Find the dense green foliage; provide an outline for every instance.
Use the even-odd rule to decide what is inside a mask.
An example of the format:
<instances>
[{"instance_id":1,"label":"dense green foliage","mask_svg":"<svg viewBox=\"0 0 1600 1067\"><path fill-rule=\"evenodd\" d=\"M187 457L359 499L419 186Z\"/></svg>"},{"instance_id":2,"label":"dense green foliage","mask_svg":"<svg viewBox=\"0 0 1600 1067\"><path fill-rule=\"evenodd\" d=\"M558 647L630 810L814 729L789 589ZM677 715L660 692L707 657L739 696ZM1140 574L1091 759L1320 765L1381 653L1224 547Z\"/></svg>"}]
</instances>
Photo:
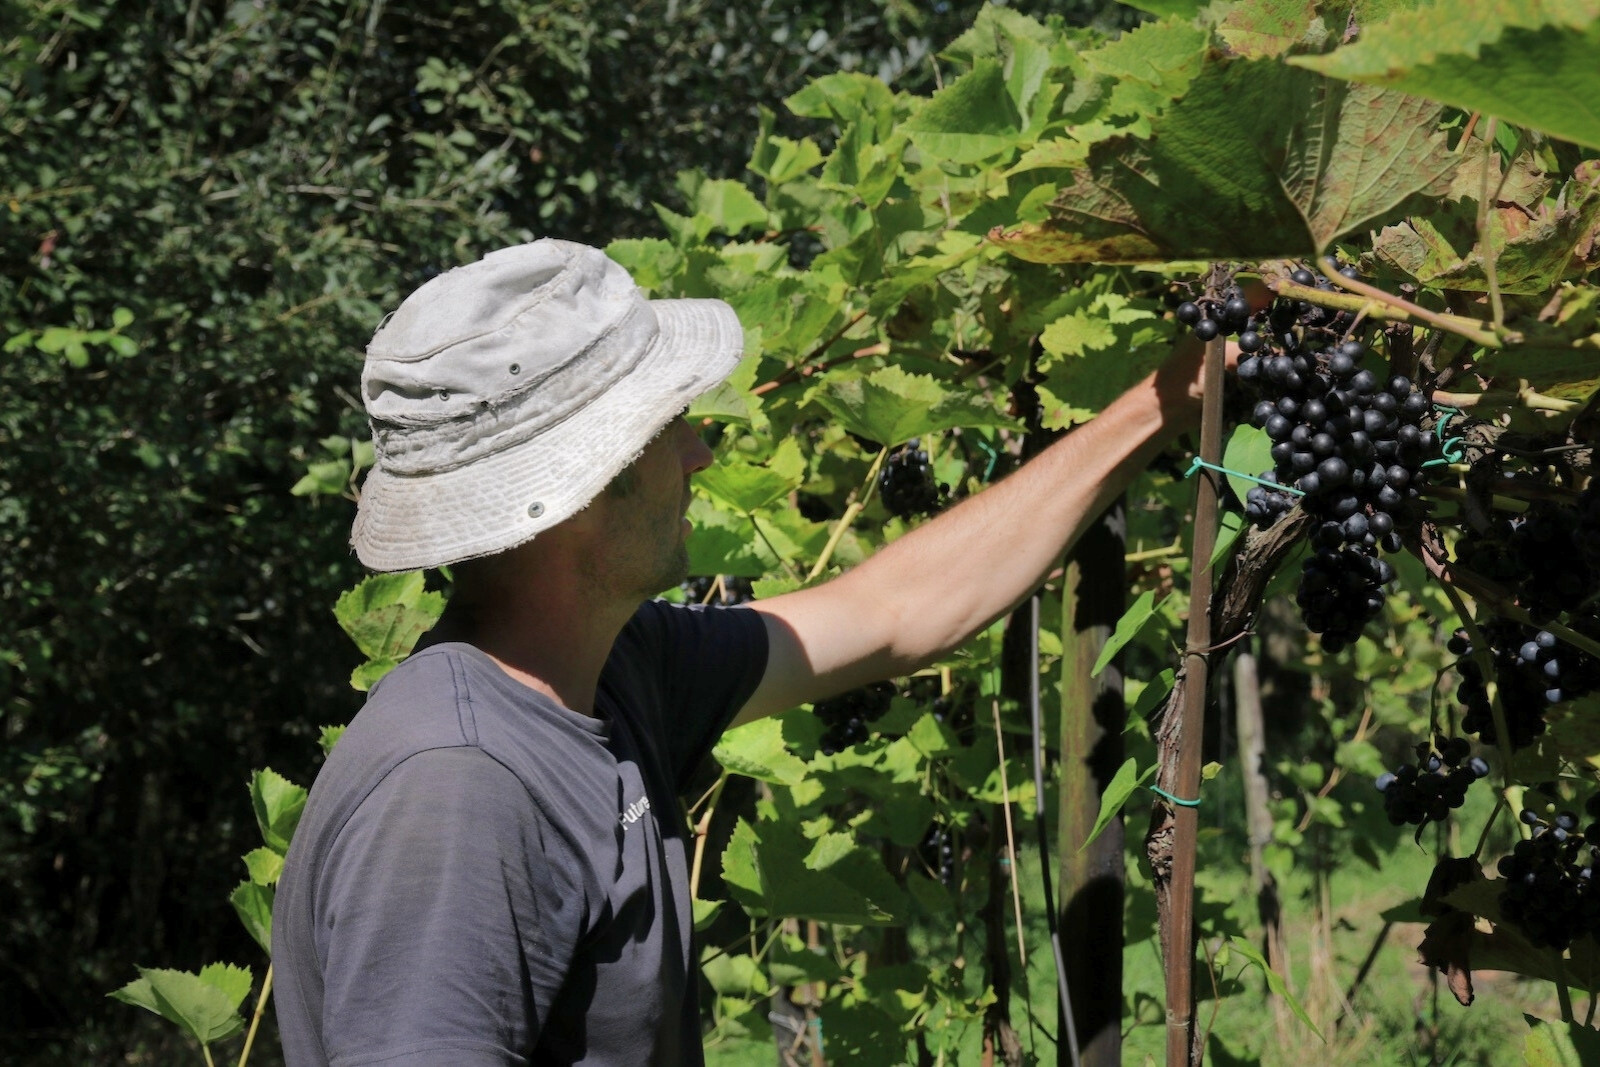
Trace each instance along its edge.
<instances>
[{"instance_id":1,"label":"dense green foliage","mask_svg":"<svg viewBox=\"0 0 1600 1067\"><path fill-rule=\"evenodd\" d=\"M767 54L743 46L772 11L679 6L680 25L560 4L483 6L439 22L381 9L157 8L137 28L73 8L26 9L28 33L6 50L0 120L15 168L1 282L8 344L3 521L19 550L4 565L7 732L4 886L22 897L0 952L32 1026L64 1044L82 985L106 991L144 966L259 959L246 935L177 927L178 916L219 913L246 847L244 792L217 786L218 766L272 766L308 783L315 726L347 717L346 662L329 663L327 606L355 577L342 540L359 423L343 389L377 314L431 272L534 230L599 240L652 293L726 298L746 325L749 356L729 385L697 405L719 452L692 508L693 595L770 594L829 577L1096 411L1171 351L1171 285L1197 296L1208 259L1304 298L1358 311L1376 356L1462 409L1468 447L1440 471L1382 614L1358 643L1335 653L1274 606L1299 569L1283 567L1255 619L1270 710L1267 868L1332 938L1334 877L1353 861L1415 874L1368 783L1431 732L1465 729L1449 698L1463 670L1443 645L1461 612L1477 629L1527 608L1524 595L1461 562L1486 531L1538 499L1570 501L1589 477L1596 425L1596 139L1563 95L1600 96L1584 54L1600 22L1593 0L1550 0L1519 13L1487 2L1470 19L1432 4L1149 0L1161 19L1119 36L993 7L923 17L893 6L853 23L845 5L793 14ZM693 816L709 829L698 903L714 1046L770 1056L769 991L841 1062L970 1061L986 1038L1006 1055L1027 1011L1031 1053L1050 1058L1049 972L1032 922L1029 967L1012 953L1001 828L1036 801L1026 750L1027 624L1013 619L921 677L730 733ZM1556 702L1551 731L1516 755L1479 744L1500 789L1429 838L1451 883L1407 885L1388 918L1433 921L1428 952L1456 990L1485 962L1561 983L1560 1001L1536 1012L1573 1021L1568 988L1594 989L1590 944L1537 949L1502 912L1492 861L1515 840L1506 812L1534 786L1554 805L1582 805L1594 782L1593 700ZM1132 491L1127 548L1137 600L1116 635L1130 679L1130 763L1106 787L1105 823L1170 752L1156 744L1187 595L1194 514L1184 444ZM1220 814L1203 840L1198 924L1221 1010L1210 1045L1216 1057L1271 1058L1304 1039L1286 1020L1275 1039L1237 1014L1245 968L1351 1057L1360 1046L1333 1016L1337 994L1292 998L1303 978L1256 952L1254 904L1232 879L1242 827ZM352 680L368 683L438 607L419 577L367 583L339 600L338 618L368 660ZM232 1033L248 984L223 969L144 972L122 995L149 1008L183 998L202 1041ZM249 793L263 839L234 902L259 940L276 865L304 792L264 772ZM1072 633L1056 582L1043 599L1040 639L1050 737L1061 712L1050 691ZM1380 287L1363 297L1294 287L1288 268L1332 252ZM1157 936L1153 871L1131 855L1125 932L1130 946ZM1125 987L1129 1053L1160 1048L1161 990ZM1277 566L1232 508L1216 559ZM1588 600L1545 619L1577 648L1600 639ZM1247 425L1232 434L1227 467L1262 470L1268 442ZM920 471L919 449L938 487L886 486L883 471ZM1219 802L1263 767L1215 776L1201 794ZM1530 1063L1566 1041L1546 1026L1529 1032ZM1464 75L1474 61L1504 68L1500 81Z\"/></svg>"},{"instance_id":2,"label":"dense green foliage","mask_svg":"<svg viewBox=\"0 0 1600 1067\"><path fill-rule=\"evenodd\" d=\"M359 574L346 546L349 514L339 501L288 495L313 460L329 478L365 430L354 396L361 349L384 310L431 273L538 232L599 241L656 227L652 200L672 200L677 170L738 171L758 114L813 75L851 64L926 81L928 41L950 36L971 17L972 2L937 15L894 4L845 13L840 5L478 3L415 10L388 5L55 2L7 0L0 7L0 345L0 603L0 1058L114 1059L134 1015L102 999L133 964L191 966L252 951L226 910L248 821L244 783L262 763L310 778L316 724L346 720L357 702L345 681L360 657L340 636L328 606Z\"/></svg>"}]
</instances>

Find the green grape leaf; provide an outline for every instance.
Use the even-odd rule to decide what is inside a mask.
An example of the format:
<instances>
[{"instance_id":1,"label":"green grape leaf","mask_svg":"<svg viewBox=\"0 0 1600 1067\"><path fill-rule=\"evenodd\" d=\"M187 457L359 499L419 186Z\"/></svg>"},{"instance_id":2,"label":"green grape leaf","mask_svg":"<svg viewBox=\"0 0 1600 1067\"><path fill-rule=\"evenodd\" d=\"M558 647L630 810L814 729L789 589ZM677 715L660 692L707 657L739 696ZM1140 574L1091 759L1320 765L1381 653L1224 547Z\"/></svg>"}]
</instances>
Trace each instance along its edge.
<instances>
[{"instance_id":1,"label":"green grape leaf","mask_svg":"<svg viewBox=\"0 0 1600 1067\"><path fill-rule=\"evenodd\" d=\"M825 1034L829 1062L845 1064L886 1064L906 1062L906 1038L901 1026L872 1001L864 998L857 1000L827 999L818 1010L820 1030Z\"/></svg>"},{"instance_id":2,"label":"green grape leaf","mask_svg":"<svg viewBox=\"0 0 1600 1067\"><path fill-rule=\"evenodd\" d=\"M1230 555L1244 529L1246 522L1244 515L1236 511L1224 511L1219 520L1219 526L1211 555L1208 564L1214 568L1222 564Z\"/></svg>"},{"instance_id":3,"label":"green grape leaf","mask_svg":"<svg viewBox=\"0 0 1600 1067\"><path fill-rule=\"evenodd\" d=\"M244 1022L237 1009L251 989L252 977L247 969L225 964L211 964L198 974L176 970L139 968L141 977L109 995L114 999L147 1009L175 1023L204 1045L243 1030Z\"/></svg>"},{"instance_id":4,"label":"green grape leaf","mask_svg":"<svg viewBox=\"0 0 1600 1067\"><path fill-rule=\"evenodd\" d=\"M1122 116L1149 118L1160 112L1182 95L1200 71L1209 45L1210 35L1190 20L1169 19L1145 24L1094 50L1082 54L1085 67L1094 75L1107 80L1111 86L1109 98L1097 117L1102 120Z\"/></svg>"},{"instance_id":5,"label":"green grape leaf","mask_svg":"<svg viewBox=\"0 0 1600 1067\"><path fill-rule=\"evenodd\" d=\"M1005 74L1000 64L992 59L980 58L974 64L973 69L933 95L912 118L902 125L918 149L931 160L962 164L974 164L997 157L1017 147L1022 134L1021 120L1006 84Z\"/></svg>"},{"instance_id":6,"label":"green grape leaf","mask_svg":"<svg viewBox=\"0 0 1600 1067\"><path fill-rule=\"evenodd\" d=\"M1166 668L1142 687L1129 710L1130 724L1146 717L1168 696L1175 684L1175 671L1171 668Z\"/></svg>"},{"instance_id":7,"label":"green grape leaf","mask_svg":"<svg viewBox=\"0 0 1600 1067\"><path fill-rule=\"evenodd\" d=\"M1547 348L1526 344L1486 353L1473 370L1489 378L1492 384L1506 385L1514 389L1524 380L1535 390L1553 398L1583 402L1600 390L1600 335L1589 344L1581 347Z\"/></svg>"},{"instance_id":8,"label":"green grape leaf","mask_svg":"<svg viewBox=\"0 0 1600 1067\"><path fill-rule=\"evenodd\" d=\"M800 485L800 479L788 476L769 467L737 462L724 462L713 465L695 475L695 484L717 501L739 512L747 513L756 511L786 496Z\"/></svg>"},{"instance_id":9,"label":"green grape leaf","mask_svg":"<svg viewBox=\"0 0 1600 1067\"><path fill-rule=\"evenodd\" d=\"M759 842L754 827L740 816L721 858L723 881L731 896L754 914L766 915L763 878L758 856Z\"/></svg>"},{"instance_id":10,"label":"green grape leaf","mask_svg":"<svg viewBox=\"0 0 1600 1067\"><path fill-rule=\"evenodd\" d=\"M263 838L268 847L281 855L286 855L289 843L303 811L308 794L307 790L290 782L269 768L255 771L250 784L252 806Z\"/></svg>"},{"instance_id":11,"label":"green grape leaf","mask_svg":"<svg viewBox=\"0 0 1600 1067\"><path fill-rule=\"evenodd\" d=\"M1565 762L1600 767L1600 695L1591 695L1579 699L1566 701L1547 712L1546 717L1550 724L1548 737Z\"/></svg>"},{"instance_id":12,"label":"green grape leaf","mask_svg":"<svg viewBox=\"0 0 1600 1067\"><path fill-rule=\"evenodd\" d=\"M960 393L949 390L932 377L909 373L895 365L864 374L857 372L836 372L828 375L810 397L831 414L849 431L889 447L913 438L956 427L1001 426L1015 428L1015 420Z\"/></svg>"},{"instance_id":13,"label":"green grape leaf","mask_svg":"<svg viewBox=\"0 0 1600 1067\"><path fill-rule=\"evenodd\" d=\"M1421 898L1415 898L1381 911L1378 916L1386 923L1414 923L1425 924L1430 920L1421 910Z\"/></svg>"},{"instance_id":14,"label":"green grape leaf","mask_svg":"<svg viewBox=\"0 0 1600 1067\"><path fill-rule=\"evenodd\" d=\"M263 886L275 884L279 879L283 866L284 856L272 849L263 847L252 850L243 857L251 882Z\"/></svg>"},{"instance_id":15,"label":"green grape leaf","mask_svg":"<svg viewBox=\"0 0 1600 1067\"><path fill-rule=\"evenodd\" d=\"M1006 803L1032 804L1035 793L1034 786L1028 767L1015 757L1008 757L1005 762L1004 789L996 746L992 742L975 744L956 753L946 764L950 778L976 799L990 803Z\"/></svg>"},{"instance_id":16,"label":"green grape leaf","mask_svg":"<svg viewBox=\"0 0 1600 1067\"><path fill-rule=\"evenodd\" d=\"M1202 0L1123 0L1128 6L1161 17L1194 18L1207 4Z\"/></svg>"},{"instance_id":17,"label":"green grape leaf","mask_svg":"<svg viewBox=\"0 0 1600 1067\"><path fill-rule=\"evenodd\" d=\"M1225 448L1222 465L1231 470L1254 476L1273 469L1274 463L1270 453L1272 442L1263 430L1246 424L1239 424L1230 436ZM1256 483L1230 473L1227 480L1241 501Z\"/></svg>"},{"instance_id":18,"label":"green grape leaf","mask_svg":"<svg viewBox=\"0 0 1600 1067\"><path fill-rule=\"evenodd\" d=\"M229 899L242 923L261 948L270 955L272 950L272 907L275 893L270 886L249 881L240 883Z\"/></svg>"},{"instance_id":19,"label":"green grape leaf","mask_svg":"<svg viewBox=\"0 0 1600 1067\"><path fill-rule=\"evenodd\" d=\"M908 259L896 265L895 270L874 287L868 305L868 315L881 318L895 311L912 291L921 286L929 284L946 272L960 266L981 253L985 249L981 243L974 243L965 248L941 255Z\"/></svg>"},{"instance_id":20,"label":"green grape leaf","mask_svg":"<svg viewBox=\"0 0 1600 1067\"><path fill-rule=\"evenodd\" d=\"M903 896L879 860L860 848L854 852L862 859L846 861L850 852L836 854L836 846L829 848L816 867L807 859L811 847L797 826L763 820L759 830L740 817L723 856L723 880L731 896L753 914L810 919L852 925L875 925L895 921L897 912L904 910ZM869 874L863 860L877 873Z\"/></svg>"},{"instance_id":21,"label":"green grape leaf","mask_svg":"<svg viewBox=\"0 0 1600 1067\"><path fill-rule=\"evenodd\" d=\"M721 911L725 901L721 900L704 900L697 898L692 901L694 931L698 933L703 933L710 928Z\"/></svg>"},{"instance_id":22,"label":"green grape leaf","mask_svg":"<svg viewBox=\"0 0 1600 1067\"><path fill-rule=\"evenodd\" d=\"M873 967L861 980L860 987L874 1005L896 1022L903 1026L910 1024L927 1000L928 987L930 976L928 968L916 962Z\"/></svg>"},{"instance_id":23,"label":"green grape leaf","mask_svg":"<svg viewBox=\"0 0 1600 1067\"><path fill-rule=\"evenodd\" d=\"M319 739L319 745L325 757L330 754L337 742L342 736L347 726L342 725L325 725L320 728Z\"/></svg>"},{"instance_id":24,"label":"green grape leaf","mask_svg":"<svg viewBox=\"0 0 1600 1067\"><path fill-rule=\"evenodd\" d=\"M1154 591L1146 590L1129 607L1118 621L1111 636L1105 642L1091 672L1091 676L1098 676L1124 646L1137 636L1173 595L1169 593L1158 605L1154 600Z\"/></svg>"},{"instance_id":25,"label":"green grape leaf","mask_svg":"<svg viewBox=\"0 0 1600 1067\"><path fill-rule=\"evenodd\" d=\"M308 464L306 473L289 490L291 495L298 496L325 495L340 495L347 489L352 469L349 460L336 459Z\"/></svg>"},{"instance_id":26,"label":"green grape leaf","mask_svg":"<svg viewBox=\"0 0 1600 1067\"><path fill-rule=\"evenodd\" d=\"M1423 196L1444 196L1458 161L1438 127L1439 105L1378 88L1330 81L1273 60L1210 60L1182 98L1153 120L1149 137L1121 136L1100 142L1054 202L1048 222L992 231L990 238L1013 255L1036 262L1153 262L1206 257L1256 259L1302 256L1319 252L1341 235L1404 216Z\"/></svg>"},{"instance_id":27,"label":"green grape leaf","mask_svg":"<svg viewBox=\"0 0 1600 1067\"><path fill-rule=\"evenodd\" d=\"M940 52L941 57L972 67L981 59L1004 61L1008 55L1015 54L1018 41L1049 47L1056 43L1058 37L1050 29L1029 16L1008 7L986 4L979 11L974 23Z\"/></svg>"},{"instance_id":28,"label":"green grape leaf","mask_svg":"<svg viewBox=\"0 0 1600 1067\"><path fill-rule=\"evenodd\" d=\"M1117 293L1092 294L1082 289L1072 295L1063 314L1044 328L1039 339L1047 357L1038 363L1046 378L1038 385L1042 423L1048 429L1060 429L1089 420L1171 355L1171 327L1150 308L1142 306Z\"/></svg>"},{"instance_id":29,"label":"green grape leaf","mask_svg":"<svg viewBox=\"0 0 1600 1067\"><path fill-rule=\"evenodd\" d=\"M764 106L759 109L758 135L747 168L773 185L780 185L798 179L823 162L823 154L819 146L808 137L797 141L771 134L776 115Z\"/></svg>"},{"instance_id":30,"label":"green grape leaf","mask_svg":"<svg viewBox=\"0 0 1600 1067\"><path fill-rule=\"evenodd\" d=\"M382 657L370 660L354 669L350 677L350 686L358 692L368 692L388 673L400 664L398 658Z\"/></svg>"},{"instance_id":31,"label":"green grape leaf","mask_svg":"<svg viewBox=\"0 0 1600 1067\"><path fill-rule=\"evenodd\" d=\"M902 157L908 142L905 134L898 131L883 141L877 138L873 119L864 119L848 125L825 164L818 181L823 187L851 194L869 207L877 207L889 193L899 176Z\"/></svg>"},{"instance_id":32,"label":"green grape leaf","mask_svg":"<svg viewBox=\"0 0 1600 1067\"><path fill-rule=\"evenodd\" d=\"M1475 370L1494 381L1511 388L1524 379L1538 391L1560 398L1581 401L1593 394L1600 382L1600 291L1593 286L1567 285L1560 286L1535 321L1517 321L1516 326L1523 339L1518 344L1482 353Z\"/></svg>"},{"instance_id":33,"label":"green grape leaf","mask_svg":"<svg viewBox=\"0 0 1600 1067\"><path fill-rule=\"evenodd\" d=\"M334 606L335 619L368 658L400 659L409 653L418 638L433 626L443 612L445 601L439 593L425 591L423 574L420 570L399 573L371 575L339 597Z\"/></svg>"},{"instance_id":34,"label":"green grape leaf","mask_svg":"<svg viewBox=\"0 0 1600 1067\"><path fill-rule=\"evenodd\" d=\"M1565 1023L1546 1021L1524 1014L1530 1029L1523 1046L1524 1061L1527 1067L1578 1067L1582 1065L1600 1063L1600 1031L1577 1022Z\"/></svg>"},{"instance_id":35,"label":"green grape leaf","mask_svg":"<svg viewBox=\"0 0 1600 1067\"><path fill-rule=\"evenodd\" d=\"M1294 57L1290 62L1337 77L1395 89L1471 111L1477 111L1583 145L1600 148L1600 41L1600 3L1595 0L1457 0L1427 4L1363 28L1358 41L1324 55Z\"/></svg>"},{"instance_id":36,"label":"green grape leaf","mask_svg":"<svg viewBox=\"0 0 1600 1067\"><path fill-rule=\"evenodd\" d=\"M829 876L865 895L873 909L881 909L891 917L904 915L907 903L889 870L885 866L879 849L865 847L849 832L831 832L821 835L803 861L808 870Z\"/></svg>"},{"instance_id":37,"label":"green grape leaf","mask_svg":"<svg viewBox=\"0 0 1600 1067\"><path fill-rule=\"evenodd\" d=\"M796 784L806 776L806 763L789 751L785 743L783 724L775 718L766 718L726 731L713 750L713 756L726 770L759 780L784 785Z\"/></svg>"},{"instance_id":38,"label":"green grape leaf","mask_svg":"<svg viewBox=\"0 0 1600 1067\"><path fill-rule=\"evenodd\" d=\"M734 236L749 228L766 229L767 213L765 207L742 183L727 178L703 181L697 188L694 200L695 213L709 218L715 230Z\"/></svg>"},{"instance_id":39,"label":"green grape leaf","mask_svg":"<svg viewBox=\"0 0 1600 1067\"><path fill-rule=\"evenodd\" d=\"M708 946L704 951L701 972L718 996L750 997L767 995L771 992L767 977L754 956L745 953L731 952Z\"/></svg>"},{"instance_id":40,"label":"green grape leaf","mask_svg":"<svg viewBox=\"0 0 1600 1067\"><path fill-rule=\"evenodd\" d=\"M691 503L688 515L692 529L687 541L690 573L696 575L725 575L734 577L761 578L770 566L778 566L778 561L765 554L749 517L719 510L707 499L698 495Z\"/></svg>"},{"instance_id":41,"label":"green grape leaf","mask_svg":"<svg viewBox=\"0 0 1600 1067\"><path fill-rule=\"evenodd\" d=\"M894 93L878 78L859 72L839 72L816 79L785 100L785 104L794 115L807 118L832 119L842 128L854 122L867 121L872 124L875 140L886 135L893 122Z\"/></svg>"},{"instance_id":42,"label":"green grape leaf","mask_svg":"<svg viewBox=\"0 0 1600 1067\"><path fill-rule=\"evenodd\" d=\"M1231 952L1236 952L1261 970L1271 992L1282 999L1290 1009L1318 1038L1326 1043L1326 1039L1312 1021L1305 1009L1294 996L1281 976L1275 971L1257 948L1244 939L1229 937L1228 946Z\"/></svg>"},{"instance_id":43,"label":"green grape leaf","mask_svg":"<svg viewBox=\"0 0 1600 1067\"><path fill-rule=\"evenodd\" d=\"M959 739L947 725L937 719L933 712L927 712L914 724L906 736L917 749L930 759L939 758L950 754L961 747Z\"/></svg>"},{"instance_id":44,"label":"green grape leaf","mask_svg":"<svg viewBox=\"0 0 1600 1067\"><path fill-rule=\"evenodd\" d=\"M1077 848L1080 853L1092 844L1120 811L1134 792L1153 776L1159 768L1154 763L1142 772L1138 772L1136 759L1129 758L1121 766L1107 785L1101 796L1100 808L1094 824L1084 842Z\"/></svg>"},{"instance_id":45,"label":"green grape leaf","mask_svg":"<svg viewBox=\"0 0 1600 1067\"><path fill-rule=\"evenodd\" d=\"M803 982L833 982L844 976L844 972L829 954L823 951L810 949L796 939L796 944L792 947L781 940L775 945L769 958L769 976L774 983L784 985L797 985Z\"/></svg>"},{"instance_id":46,"label":"green grape leaf","mask_svg":"<svg viewBox=\"0 0 1600 1067\"><path fill-rule=\"evenodd\" d=\"M606 256L627 269L635 284L652 295L660 293L682 270L685 264L685 257L682 251L669 242L658 238L644 239L622 239L611 242L604 249Z\"/></svg>"},{"instance_id":47,"label":"green grape leaf","mask_svg":"<svg viewBox=\"0 0 1600 1067\"><path fill-rule=\"evenodd\" d=\"M871 806L864 818L853 824L860 833L882 837L903 848L914 848L921 842L935 814L934 802L920 792L920 783L891 783L875 792L881 802Z\"/></svg>"}]
</instances>

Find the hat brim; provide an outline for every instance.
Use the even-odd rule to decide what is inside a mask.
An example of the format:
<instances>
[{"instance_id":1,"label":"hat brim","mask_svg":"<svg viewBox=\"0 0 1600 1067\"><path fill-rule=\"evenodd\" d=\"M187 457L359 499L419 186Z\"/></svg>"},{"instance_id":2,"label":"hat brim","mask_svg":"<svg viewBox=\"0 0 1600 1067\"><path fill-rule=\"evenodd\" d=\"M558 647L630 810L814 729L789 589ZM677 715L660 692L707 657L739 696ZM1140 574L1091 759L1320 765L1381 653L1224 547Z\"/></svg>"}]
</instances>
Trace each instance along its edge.
<instances>
[{"instance_id":1,"label":"hat brim","mask_svg":"<svg viewBox=\"0 0 1600 1067\"><path fill-rule=\"evenodd\" d=\"M522 544L580 511L635 458L670 419L730 374L743 355L743 333L733 308L718 299L651 300L660 331L648 350L624 377L571 417L531 439L450 471L404 477L375 466L362 485L351 541L361 562L374 571L399 571L441 566L504 551Z\"/></svg>"}]
</instances>

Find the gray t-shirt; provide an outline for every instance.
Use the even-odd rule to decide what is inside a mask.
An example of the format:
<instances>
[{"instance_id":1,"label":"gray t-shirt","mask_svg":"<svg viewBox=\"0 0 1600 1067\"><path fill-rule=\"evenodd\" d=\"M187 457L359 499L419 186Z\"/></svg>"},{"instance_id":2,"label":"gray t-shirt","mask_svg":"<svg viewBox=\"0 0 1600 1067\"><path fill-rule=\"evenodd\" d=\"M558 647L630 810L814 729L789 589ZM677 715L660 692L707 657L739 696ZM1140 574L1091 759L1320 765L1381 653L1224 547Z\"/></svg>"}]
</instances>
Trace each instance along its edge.
<instances>
[{"instance_id":1,"label":"gray t-shirt","mask_svg":"<svg viewBox=\"0 0 1600 1067\"><path fill-rule=\"evenodd\" d=\"M677 797L686 779L761 680L768 648L761 618L749 609L685 608L653 601L643 605L619 636L599 681L595 719L575 713L507 677L488 657L469 645L444 642L413 654L376 686L319 774L287 858L274 907L275 1003L288 1065L416 1064L698 1064L702 1062L688 872L688 834Z\"/></svg>"}]
</instances>

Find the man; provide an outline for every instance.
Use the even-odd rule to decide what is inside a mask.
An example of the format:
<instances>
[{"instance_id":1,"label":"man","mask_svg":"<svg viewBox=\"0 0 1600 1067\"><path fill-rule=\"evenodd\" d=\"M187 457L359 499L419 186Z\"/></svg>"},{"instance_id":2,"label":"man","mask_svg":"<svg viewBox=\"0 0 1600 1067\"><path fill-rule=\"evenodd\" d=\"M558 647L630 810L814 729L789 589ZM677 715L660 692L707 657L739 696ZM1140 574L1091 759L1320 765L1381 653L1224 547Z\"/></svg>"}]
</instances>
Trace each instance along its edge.
<instances>
[{"instance_id":1,"label":"man","mask_svg":"<svg viewBox=\"0 0 1600 1067\"><path fill-rule=\"evenodd\" d=\"M364 487L352 540L362 561L379 571L453 565L456 591L429 643L378 684L319 774L279 883L274 935L278 1019L289 1064L692 1064L702 1062L684 828L675 794L724 729L875 680L906 674L961 645L1037 587L1084 527L1171 436L1198 418L1197 358L1177 358L1011 477L927 523L836 580L739 609L682 608L649 599L685 578L690 477L713 457L680 415L692 399L726 377L742 354L742 334L731 308L716 300L646 301L623 270L594 248L548 239L500 251L424 284L374 335L362 379L378 460Z\"/></svg>"}]
</instances>

